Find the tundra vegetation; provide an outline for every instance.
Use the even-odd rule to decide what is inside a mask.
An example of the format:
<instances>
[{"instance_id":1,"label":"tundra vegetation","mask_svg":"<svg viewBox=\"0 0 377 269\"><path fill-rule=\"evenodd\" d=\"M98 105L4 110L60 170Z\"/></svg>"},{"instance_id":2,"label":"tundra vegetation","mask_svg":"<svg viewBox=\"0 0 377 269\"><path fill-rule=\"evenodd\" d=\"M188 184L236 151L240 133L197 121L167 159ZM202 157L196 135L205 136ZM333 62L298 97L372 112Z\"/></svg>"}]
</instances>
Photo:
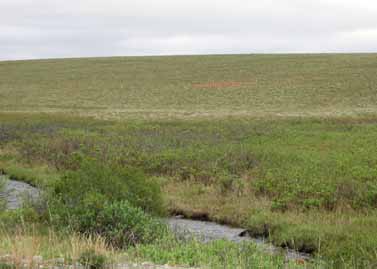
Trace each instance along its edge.
<instances>
[{"instance_id":1,"label":"tundra vegetation","mask_svg":"<svg viewBox=\"0 0 377 269\"><path fill-rule=\"evenodd\" d=\"M261 55L103 58L0 62L0 168L7 176L32 184L44 190L46 204L1 213L0 254L42 255L49 259L64 256L66 262L71 260L97 264L122 259L196 266L206 265L233 268L253 265L268 268L281 268L285 263L283 257L263 253L252 244L235 244L221 241L208 244L176 239L159 219L169 214L176 214L244 227L254 236L263 236L276 245L310 253L330 267L372 267L377 257L377 54L356 54L350 55ZM316 266L315 262L302 264L291 262L290 267Z\"/></svg>"}]
</instances>

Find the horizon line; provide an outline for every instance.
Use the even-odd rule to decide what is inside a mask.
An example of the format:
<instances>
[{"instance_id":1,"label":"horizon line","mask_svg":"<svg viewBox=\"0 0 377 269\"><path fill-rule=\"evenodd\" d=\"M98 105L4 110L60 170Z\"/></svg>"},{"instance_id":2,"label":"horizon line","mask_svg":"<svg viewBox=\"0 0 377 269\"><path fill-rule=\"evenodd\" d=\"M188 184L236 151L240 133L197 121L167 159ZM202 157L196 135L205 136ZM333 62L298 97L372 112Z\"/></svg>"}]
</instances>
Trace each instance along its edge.
<instances>
[{"instance_id":1,"label":"horizon line","mask_svg":"<svg viewBox=\"0 0 377 269\"><path fill-rule=\"evenodd\" d=\"M348 52L338 51L329 51L327 52L261 52L239 53L202 53L172 54L151 54L129 55L103 55L83 56L79 56L45 57L40 58L36 57L13 59L1 59L0 57L0 62L32 61L57 60L64 60L87 59L115 58L126 58L159 57L177 57L200 56L224 56L261 55L316 55L356 55L373 54L377 54L377 51L372 51L368 52L364 51L352 51Z\"/></svg>"}]
</instances>

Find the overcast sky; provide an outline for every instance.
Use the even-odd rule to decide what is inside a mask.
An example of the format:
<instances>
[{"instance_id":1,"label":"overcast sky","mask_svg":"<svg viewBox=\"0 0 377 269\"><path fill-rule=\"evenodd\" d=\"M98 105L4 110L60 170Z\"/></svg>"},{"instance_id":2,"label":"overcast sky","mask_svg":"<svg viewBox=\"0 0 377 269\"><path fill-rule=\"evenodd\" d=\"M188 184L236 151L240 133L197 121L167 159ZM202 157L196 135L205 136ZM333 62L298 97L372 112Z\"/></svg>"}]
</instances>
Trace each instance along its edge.
<instances>
[{"instance_id":1,"label":"overcast sky","mask_svg":"<svg viewBox=\"0 0 377 269\"><path fill-rule=\"evenodd\" d=\"M0 0L0 60L15 59L126 55L204 54L237 53L333 52L377 52L377 0L194 0Z\"/></svg>"}]
</instances>

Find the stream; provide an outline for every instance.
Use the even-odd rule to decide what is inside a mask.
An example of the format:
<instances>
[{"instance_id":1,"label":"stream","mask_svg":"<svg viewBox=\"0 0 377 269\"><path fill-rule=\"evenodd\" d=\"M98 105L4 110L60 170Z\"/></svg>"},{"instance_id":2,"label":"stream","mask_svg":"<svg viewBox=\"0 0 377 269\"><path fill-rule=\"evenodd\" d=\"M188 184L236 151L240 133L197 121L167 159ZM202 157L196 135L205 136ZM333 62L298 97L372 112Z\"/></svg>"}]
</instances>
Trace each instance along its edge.
<instances>
[{"instance_id":1,"label":"stream","mask_svg":"<svg viewBox=\"0 0 377 269\"><path fill-rule=\"evenodd\" d=\"M25 201L37 201L40 195L40 191L36 188L26 183L8 179L5 175L0 175L0 190L0 201L5 201L5 208L10 210L14 210L21 207Z\"/></svg>"},{"instance_id":2,"label":"stream","mask_svg":"<svg viewBox=\"0 0 377 269\"><path fill-rule=\"evenodd\" d=\"M185 219L181 217L177 216L165 219L165 220L172 231L177 235L187 238L191 237L206 243L215 240L223 239L238 243L246 241L253 242L263 250L271 254L284 253L286 259L293 260L301 259L306 260L311 259L310 255L292 250L276 247L268 243L262 238L253 238L248 235L247 230L240 228L236 228L207 221ZM0 175L0 183L2 187L0 190L0 201L5 200L6 209L13 210L21 207L25 201L37 201L40 196L40 190L26 183L9 179L5 175Z\"/></svg>"},{"instance_id":3,"label":"stream","mask_svg":"<svg viewBox=\"0 0 377 269\"><path fill-rule=\"evenodd\" d=\"M304 260L308 260L312 257L309 254L298 252L294 250L276 247L266 241L262 238L253 238L248 235L247 230L240 228L234 228L226 225L222 225L212 222L206 221L185 219L180 217L172 217L167 219L167 222L172 231L176 234L187 238L192 237L205 243L215 240L219 240L222 239L238 243L246 241L255 243L259 248L268 253L273 254L281 254L283 253L288 260L296 260L300 259Z\"/></svg>"}]
</instances>

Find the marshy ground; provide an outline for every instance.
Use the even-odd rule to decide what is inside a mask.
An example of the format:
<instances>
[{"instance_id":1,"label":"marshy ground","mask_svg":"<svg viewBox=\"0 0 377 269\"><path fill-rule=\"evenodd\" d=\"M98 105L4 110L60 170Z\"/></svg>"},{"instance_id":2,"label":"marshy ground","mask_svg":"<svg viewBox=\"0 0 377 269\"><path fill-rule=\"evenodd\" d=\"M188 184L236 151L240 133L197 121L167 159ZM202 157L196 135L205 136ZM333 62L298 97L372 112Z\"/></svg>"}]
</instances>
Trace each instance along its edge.
<instances>
[{"instance_id":1,"label":"marshy ground","mask_svg":"<svg viewBox=\"0 0 377 269\"><path fill-rule=\"evenodd\" d=\"M265 236L275 245L289 247L354 267L366 267L377 259L377 75L377 55L372 54L336 55L259 55L109 58L0 62L0 168L13 177L40 186L59 180L64 171L72 169L71 156L80 153L104 163L136 167L140 169L163 189L166 212L183 214L188 217L202 216L207 219L248 229L254 236Z\"/></svg>"}]
</instances>

